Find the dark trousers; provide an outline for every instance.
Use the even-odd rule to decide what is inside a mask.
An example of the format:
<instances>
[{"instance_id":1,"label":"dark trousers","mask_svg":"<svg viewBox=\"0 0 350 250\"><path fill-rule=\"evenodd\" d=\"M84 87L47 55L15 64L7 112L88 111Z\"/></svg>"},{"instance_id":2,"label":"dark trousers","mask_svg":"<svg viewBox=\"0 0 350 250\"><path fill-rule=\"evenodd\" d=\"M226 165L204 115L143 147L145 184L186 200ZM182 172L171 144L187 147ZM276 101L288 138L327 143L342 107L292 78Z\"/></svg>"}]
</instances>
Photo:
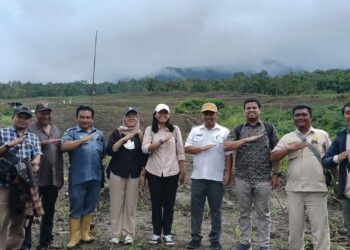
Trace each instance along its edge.
<instances>
[{"instance_id":1,"label":"dark trousers","mask_svg":"<svg viewBox=\"0 0 350 250\"><path fill-rule=\"evenodd\" d=\"M191 188L191 236L193 240L201 241L202 237L201 232L203 213L205 202L207 197L210 210L211 224L211 231L209 235L209 241L212 243L220 240L221 228L221 211L223 196L223 186L222 182L202 179L191 179L192 183Z\"/></svg>"},{"instance_id":2,"label":"dark trousers","mask_svg":"<svg viewBox=\"0 0 350 250\"><path fill-rule=\"evenodd\" d=\"M348 231L348 236L350 241L350 199L345 197L344 196L343 203L343 210L344 220L344 224Z\"/></svg>"},{"instance_id":3,"label":"dark trousers","mask_svg":"<svg viewBox=\"0 0 350 250\"><path fill-rule=\"evenodd\" d=\"M40 246L48 246L53 240L52 232L53 228L53 222L55 209L55 205L58 195L58 188L54 186L44 186L39 188L39 193L41 198L44 214L41 219L40 232ZM30 217L26 224L25 229L25 238L22 244L22 248L31 248L32 242L32 227L33 217Z\"/></svg>"},{"instance_id":4,"label":"dark trousers","mask_svg":"<svg viewBox=\"0 0 350 250\"><path fill-rule=\"evenodd\" d=\"M42 186L44 187L39 187L39 193L41 197L42 204L44 212L44 214L42 217L40 227L40 245L43 246L47 246L53 241L53 237L52 233L53 229L53 224L55 208L56 201L58 196L58 192L59 190L57 187L53 186Z\"/></svg>"},{"instance_id":5,"label":"dark trousers","mask_svg":"<svg viewBox=\"0 0 350 250\"><path fill-rule=\"evenodd\" d=\"M163 230L163 235L170 235L173 221L174 209L175 200L178 183L179 175L172 176L166 177L159 177L152 174L146 171L146 175L150 191L152 207L152 216L153 232L157 235L161 235Z\"/></svg>"},{"instance_id":6,"label":"dark trousers","mask_svg":"<svg viewBox=\"0 0 350 250\"><path fill-rule=\"evenodd\" d=\"M32 243L32 230L33 216L27 218L25 225L25 236L24 240L20 249L31 249Z\"/></svg>"}]
</instances>

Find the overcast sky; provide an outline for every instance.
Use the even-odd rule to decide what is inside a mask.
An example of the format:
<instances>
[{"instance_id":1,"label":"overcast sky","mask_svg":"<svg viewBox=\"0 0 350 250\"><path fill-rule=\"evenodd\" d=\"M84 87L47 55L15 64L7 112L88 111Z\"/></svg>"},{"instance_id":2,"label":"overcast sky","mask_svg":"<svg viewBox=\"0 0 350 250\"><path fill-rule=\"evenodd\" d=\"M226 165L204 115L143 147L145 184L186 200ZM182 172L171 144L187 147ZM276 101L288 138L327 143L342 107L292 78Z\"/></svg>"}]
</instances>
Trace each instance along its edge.
<instances>
[{"instance_id":1,"label":"overcast sky","mask_svg":"<svg viewBox=\"0 0 350 250\"><path fill-rule=\"evenodd\" d=\"M180 67L222 67L227 69L260 71L269 62L287 67L312 71L318 69L341 68L350 68L350 0L339 1L303 0L298 1L278 0L235 1L231 0L134 0L130 1L120 0L91 1L87 0L1 0L0 5L0 82L15 80L37 82L63 82L79 80L92 81L93 54L95 30L98 30L96 73L95 82L114 81L123 78L136 78L152 74L167 66Z\"/></svg>"}]
</instances>

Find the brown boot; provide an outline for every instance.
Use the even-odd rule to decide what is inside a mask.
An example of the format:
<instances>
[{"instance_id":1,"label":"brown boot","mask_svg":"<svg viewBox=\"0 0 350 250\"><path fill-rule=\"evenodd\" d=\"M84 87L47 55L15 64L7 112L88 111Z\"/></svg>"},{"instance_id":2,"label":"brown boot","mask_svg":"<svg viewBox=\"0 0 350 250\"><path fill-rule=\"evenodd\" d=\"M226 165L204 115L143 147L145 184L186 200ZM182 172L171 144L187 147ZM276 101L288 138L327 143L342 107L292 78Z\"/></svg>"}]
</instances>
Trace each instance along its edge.
<instances>
[{"instance_id":1,"label":"brown boot","mask_svg":"<svg viewBox=\"0 0 350 250\"><path fill-rule=\"evenodd\" d=\"M95 239L89 236L90 229L90 225L92 220L92 216L91 214L87 214L83 216L82 215L81 226L81 231L82 229L81 236L82 236L81 238L82 242L86 243L90 243L94 241Z\"/></svg>"},{"instance_id":2,"label":"brown boot","mask_svg":"<svg viewBox=\"0 0 350 250\"><path fill-rule=\"evenodd\" d=\"M78 246L80 242L80 229L81 219L79 218L77 219L71 218L69 219L70 229L70 240L67 246L68 249L70 249L74 248Z\"/></svg>"}]
</instances>

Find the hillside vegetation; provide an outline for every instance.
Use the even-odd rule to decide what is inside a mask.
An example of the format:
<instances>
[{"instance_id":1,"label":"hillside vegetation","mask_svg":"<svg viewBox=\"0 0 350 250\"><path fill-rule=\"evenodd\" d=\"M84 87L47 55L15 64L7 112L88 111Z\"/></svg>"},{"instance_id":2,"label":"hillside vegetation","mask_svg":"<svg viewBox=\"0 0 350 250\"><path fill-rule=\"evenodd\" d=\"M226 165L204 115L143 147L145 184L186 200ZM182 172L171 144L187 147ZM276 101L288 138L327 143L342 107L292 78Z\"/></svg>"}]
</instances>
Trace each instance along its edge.
<instances>
[{"instance_id":1,"label":"hillside vegetation","mask_svg":"<svg viewBox=\"0 0 350 250\"><path fill-rule=\"evenodd\" d=\"M233 73L232 77L223 79L215 79L203 80L193 79L162 81L156 78L145 78L138 80L121 81L117 83L107 82L100 83L93 86L84 80L66 83L46 83L48 84L15 81L11 81L7 83L0 83L0 98L24 98L44 96L46 97L61 96L86 96L92 93L99 95L122 93L139 93L160 92L179 91L198 92L221 91L228 91L238 93L250 93L265 94L273 96L281 96L313 94L346 93L350 91L350 69L344 70L338 69L324 70L319 70L312 72L294 72L281 76L270 76L265 69L255 74Z\"/></svg>"}]
</instances>

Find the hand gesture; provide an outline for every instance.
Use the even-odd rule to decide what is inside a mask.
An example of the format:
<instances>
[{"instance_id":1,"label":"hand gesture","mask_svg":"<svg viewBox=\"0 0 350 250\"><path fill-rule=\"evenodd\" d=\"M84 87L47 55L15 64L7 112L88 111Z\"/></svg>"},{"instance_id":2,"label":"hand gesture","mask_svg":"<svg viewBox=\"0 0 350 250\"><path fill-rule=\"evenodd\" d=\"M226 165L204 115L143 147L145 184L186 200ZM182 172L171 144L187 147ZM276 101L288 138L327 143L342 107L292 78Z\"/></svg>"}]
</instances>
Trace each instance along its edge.
<instances>
[{"instance_id":1,"label":"hand gesture","mask_svg":"<svg viewBox=\"0 0 350 250\"><path fill-rule=\"evenodd\" d=\"M160 139L159 141L160 145L164 144L165 143L171 139L171 138L175 136L172 134L167 136L163 139Z\"/></svg>"},{"instance_id":2,"label":"hand gesture","mask_svg":"<svg viewBox=\"0 0 350 250\"><path fill-rule=\"evenodd\" d=\"M307 142L302 142L297 141L293 142L287 145L286 149L290 151L297 151L306 147L307 146Z\"/></svg>"},{"instance_id":3,"label":"hand gesture","mask_svg":"<svg viewBox=\"0 0 350 250\"><path fill-rule=\"evenodd\" d=\"M27 135L23 135L23 136L17 138L9 142L8 145L11 147L13 147L17 145L22 143L24 140L26 136Z\"/></svg>"},{"instance_id":4,"label":"hand gesture","mask_svg":"<svg viewBox=\"0 0 350 250\"><path fill-rule=\"evenodd\" d=\"M263 136L265 134L257 134L259 135L255 135L245 138L244 137L245 142L253 142L257 140Z\"/></svg>"},{"instance_id":5,"label":"hand gesture","mask_svg":"<svg viewBox=\"0 0 350 250\"><path fill-rule=\"evenodd\" d=\"M126 133L124 137L123 138L124 142L126 142L130 139L132 139L137 133L138 135L138 132L134 132L132 133Z\"/></svg>"},{"instance_id":6,"label":"hand gesture","mask_svg":"<svg viewBox=\"0 0 350 250\"><path fill-rule=\"evenodd\" d=\"M210 149L216 146L215 144L209 144L201 147L201 151L205 151Z\"/></svg>"},{"instance_id":7,"label":"hand gesture","mask_svg":"<svg viewBox=\"0 0 350 250\"><path fill-rule=\"evenodd\" d=\"M88 141L94 137L97 133L98 132L94 132L86 136L81 138L80 140L84 143Z\"/></svg>"},{"instance_id":8,"label":"hand gesture","mask_svg":"<svg viewBox=\"0 0 350 250\"><path fill-rule=\"evenodd\" d=\"M167 142L168 141L173 137L175 136L172 134L168 136L167 136L163 139L163 143Z\"/></svg>"},{"instance_id":9,"label":"hand gesture","mask_svg":"<svg viewBox=\"0 0 350 250\"><path fill-rule=\"evenodd\" d=\"M343 152L338 155L338 158L339 162L343 161L343 160L348 158L350 155L350 150L347 150Z\"/></svg>"},{"instance_id":10,"label":"hand gesture","mask_svg":"<svg viewBox=\"0 0 350 250\"><path fill-rule=\"evenodd\" d=\"M43 145L52 144L53 143L57 143L61 141L61 139L47 139L49 140L45 140L40 143Z\"/></svg>"}]
</instances>

